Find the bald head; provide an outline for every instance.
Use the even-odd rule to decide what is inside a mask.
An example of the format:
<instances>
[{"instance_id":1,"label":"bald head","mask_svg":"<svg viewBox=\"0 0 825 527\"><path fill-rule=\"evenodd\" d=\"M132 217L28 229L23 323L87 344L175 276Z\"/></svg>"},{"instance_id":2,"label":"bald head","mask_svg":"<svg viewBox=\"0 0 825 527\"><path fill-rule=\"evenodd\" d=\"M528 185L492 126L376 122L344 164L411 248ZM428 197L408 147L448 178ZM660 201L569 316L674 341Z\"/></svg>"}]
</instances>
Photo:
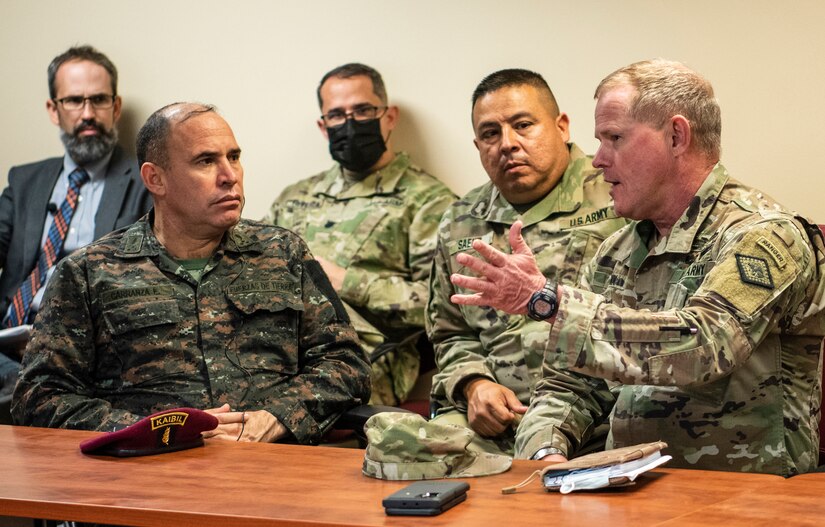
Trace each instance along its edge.
<instances>
[{"instance_id":1,"label":"bald head","mask_svg":"<svg viewBox=\"0 0 825 527\"><path fill-rule=\"evenodd\" d=\"M177 102L162 107L153 113L139 131L136 140L136 147L139 166L141 166L146 162L150 162L168 169L169 161L168 140L174 124L179 124L193 117L207 113L216 113L216 109L213 105L185 102Z\"/></svg>"}]
</instances>

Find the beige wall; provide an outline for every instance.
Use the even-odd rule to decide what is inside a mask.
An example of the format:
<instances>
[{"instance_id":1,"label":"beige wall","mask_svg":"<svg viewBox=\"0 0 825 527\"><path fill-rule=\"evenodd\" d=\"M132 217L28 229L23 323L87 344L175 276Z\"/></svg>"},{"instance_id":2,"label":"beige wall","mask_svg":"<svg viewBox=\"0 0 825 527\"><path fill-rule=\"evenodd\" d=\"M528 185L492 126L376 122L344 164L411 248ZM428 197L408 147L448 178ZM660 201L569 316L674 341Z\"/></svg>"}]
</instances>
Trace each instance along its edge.
<instances>
[{"instance_id":1,"label":"beige wall","mask_svg":"<svg viewBox=\"0 0 825 527\"><path fill-rule=\"evenodd\" d=\"M120 127L130 146L138 127L153 110L174 100L198 100L217 104L234 129L241 146L246 173L247 217L258 219L285 185L330 166L326 145L315 126L318 110L313 93L318 80L328 69L350 60L368 63L383 73L391 99L401 107L403 121L395 136L396 147L410 151L418 162L461 194L487 180L474 149L469 121L469 96L483 75L504 67L525 67L541 72L553 88L562 107L571 117L573 138L589 153L598 147L592 136L593 89L604 75L629 62L657 56L682 60L711 78L723 109L723 160L734 175L825 224L825 189L818 162L825 149L823 86L825 82L825 43L820 22L825 19L825 3L818 0L695 0L684 2L655 0L589 1L444 0L276 1L179 0L107 1L98 0L50 1L0 0L0 184L11 166L63 153L55 127L47 120L45 68L52 58L74 43L91 43L107 53L119 68L125 115Z\"/></svg>"}]
</instances>

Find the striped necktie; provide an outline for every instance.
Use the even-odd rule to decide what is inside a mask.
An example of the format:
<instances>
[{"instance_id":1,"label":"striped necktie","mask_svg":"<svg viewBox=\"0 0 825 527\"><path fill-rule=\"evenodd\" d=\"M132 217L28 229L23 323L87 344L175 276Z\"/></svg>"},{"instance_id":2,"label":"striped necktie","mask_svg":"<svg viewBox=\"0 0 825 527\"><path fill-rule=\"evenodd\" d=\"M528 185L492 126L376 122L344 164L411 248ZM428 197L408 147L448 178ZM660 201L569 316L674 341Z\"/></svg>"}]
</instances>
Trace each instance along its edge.
<instances>
[{"instance_id":1,"label":"striped necktie","mask_svg":"<svg viewBox=\"0 0 825 527\"><path fill-rule=\"evenodd\" d=\"M46 277L48 269L54 265L61 253L66 235L74 212L77 205L80 187L89 180L89 175L84 169L79 167L69 175L69 186L65 200L55 214L45 242L40 252L36 266L20 287L12 299L11 307L5 327L14 327L26 323L33 298L42 285Z\"/></svg>"}]
</instances>

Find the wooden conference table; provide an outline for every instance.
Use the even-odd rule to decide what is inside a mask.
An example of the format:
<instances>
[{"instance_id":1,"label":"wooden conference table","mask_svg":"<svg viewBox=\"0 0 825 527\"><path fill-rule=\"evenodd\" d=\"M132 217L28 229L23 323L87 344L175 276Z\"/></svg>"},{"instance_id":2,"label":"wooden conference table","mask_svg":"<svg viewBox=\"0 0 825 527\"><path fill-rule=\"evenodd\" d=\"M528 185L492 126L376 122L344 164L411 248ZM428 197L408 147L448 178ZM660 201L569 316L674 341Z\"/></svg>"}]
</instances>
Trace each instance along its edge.
<instances>
[{"instance_id":1,"label":"wooden conference table","mask_svg":"<svg viewBox=\"0 0 825 527\"><path fill-rule=\"evenodd\" d=\"M663 468L644 475L636 487L566 495L544 492L536 481L512 495L502 495L499 488L519 482L543 463L531 461L515 461L511 470L500 475L467 479L471 487L467 501L437 517L386 517L380 500L408 483L375 480L361 475L362 450L284 445L208 442L205 447L155 456L132 458L91 457L81 454L77 445L92 432L0 426L0 516L18 516L148 526L271 526L290 525L363 526L386 525L400 526L493 525L498 527L531 525L616 527L658 525L734 526L825 525L825 473L808 474L788 479L768 475L667 469Z\"/></svg>"}]
</instances>

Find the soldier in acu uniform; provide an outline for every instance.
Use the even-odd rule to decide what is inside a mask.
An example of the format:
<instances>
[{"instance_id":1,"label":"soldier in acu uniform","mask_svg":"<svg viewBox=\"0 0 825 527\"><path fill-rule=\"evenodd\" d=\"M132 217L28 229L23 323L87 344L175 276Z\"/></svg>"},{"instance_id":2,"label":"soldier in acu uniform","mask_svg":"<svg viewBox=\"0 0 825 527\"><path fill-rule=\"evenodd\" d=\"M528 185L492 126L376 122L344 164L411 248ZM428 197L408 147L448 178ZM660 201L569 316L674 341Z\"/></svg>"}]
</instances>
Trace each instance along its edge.
<instances>
[{"instance_id":1,"label":"soldier in acu uniform","mask_svg":"<svg viewBox=\"0 0 825 527\"><path fill-rule=\"evenodd\" d=\"M488 452L504 452L512 455L515 424L527 408L533 388L541 373L545 324L486 307L456 306L449 299L456 291L448 279L451 274L465 270L455 256L470 249L474 240L483 240L503 250L507 245L507 230L520 217L542 271L562 283L575 284L582 266L607 236L627 223L616 217L602 172L592 167L590 158L569 140L569 116L560 112L550 88L538 73L512 68L493 73L480 82L472 97L472 119L476 146L490 182L471 191L448 209L441 221L428 308L428 333L434 345L439 370L434 379L432 399L439 407L437 420L470 427L477 433L474 440L477 447Z\"/></svg>"},{"instance_id":2,"label":"soldier in acu uniform","mask_svg":"<svg viewBox=\"0 0 825 527\"><path fill-rule=\"evenodd\" d=\"M214 413L221 424L206 437L246 441L315 443L342 412L369 399L369 366L342 305L321 268L299 237L283 228L242 220L243 176L239 149L229 125L209 106L179 102L156 111L137 134L142 180L155 199L155 209L140 221L80 250L58 264L24 359L22 375L14 393L13 414L18 424L113 431L155 412L173 407L196 407Z\"/></svg>"},{"instance_id":3,"label":"soldier in acu uniform","mask_svg":"<svg viewBox=\"0 0 825 527\"><path fill-rule=\"evenodd\" d=\"M347 307L362 343L371 353L373 360L373 403L398 404L408 397L422 367L416 343L423 333L428 278L435 245L437 222L455 196L447 187L415 165L407 154L393 152L390 137L399 119L399 109L389 104L383 81L377 70L362 64L345 64L327 73L320 82L317 94L322 115L316 124L329 142L330 152L336 164L328 170L286 188L272 206L268 221L296 232L305 239Z\"/></svg>"},{"instance_id":4,"label":"soldier in acu uniform","mask_svg":"<svg viewBox=\"0 0 825 527\"><path fill-rule=\"evenodd\" d=\"M619 214L635 221L606 240L584 271L578 288L548 280L535 263L516 223L509 235L514 254L508 255L477 242L474 247L488 262L463 254L458 261L487 280L455 275L452 283L478 292L453 297L461 305L492 305L509 312L526 313L551 323L540 345L545 349L544 374L518 431L516 455L554 460L575 456L596 425L610 418L609 448L657 440L667 441L676 467L771 473L788 476L811 470L817 466L821 387L821 354L825 323L825 248L819 231L760 192L735 181L720 163L721 113L708 80L678 62L655 60L632 64L609 75L596 89L596 136L602 142L593 164L603 169ZM621 383L620 390L608 391L605 380Z\"/></svg>"}]
</instances>

